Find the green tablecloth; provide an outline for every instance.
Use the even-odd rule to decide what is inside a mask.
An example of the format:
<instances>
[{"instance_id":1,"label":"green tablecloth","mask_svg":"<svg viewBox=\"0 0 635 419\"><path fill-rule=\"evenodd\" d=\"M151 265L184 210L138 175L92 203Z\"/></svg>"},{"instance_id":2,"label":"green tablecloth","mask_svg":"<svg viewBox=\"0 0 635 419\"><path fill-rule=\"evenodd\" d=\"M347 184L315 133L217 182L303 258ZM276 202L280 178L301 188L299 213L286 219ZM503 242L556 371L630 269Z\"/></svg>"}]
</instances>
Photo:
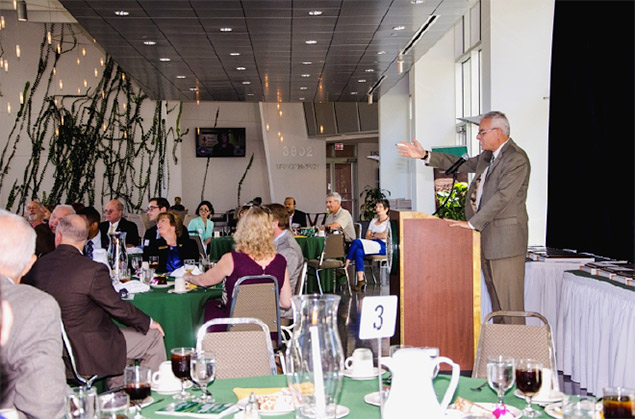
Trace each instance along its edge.
<instances>
[{"instance_id":1,"label":"green tablecloth","mask_svg":"<svg viewBox=\"0 0 635 419\"><path fill-rule=\"evenodd\" d=\"M199 289L183 294L175 294L166 292L173 287L166 289L159 289L153 288L151 292L136 294L131 302L138 308L161 324L165 334L164 341L169 360L169 351L175 347L195 347L197 330L203 324L205 303L210 299L221 298L222 289Z\"/></svg>"},{"instance_id":2,"label":"green tablecloth","mask_svg":"<svg viewBox=\"0 0 635 419\"><path fill-rule=\"evenodd\" d=\"M362 381L357 381L347 378L343 378L343 386L339 404L348 407L351 412L346 418L380 418L379 408L365 403L363 398L366 394L378 391L378 384L376 380ZM238 400L232 391L234 387L253 388L282 387L287 385L286 376L279 375L273 376L216 380L209 388L217 402L234 403ZM497 398L493 390L486 386L480 391L472 391L471 388L481 384L486 380L461 377L454 399L459 396L475 402L496 402ZM168 417L153 413L158 409L165 406L173 401L172 396L168 395L161 395L153 392L152 397L156 400L163 399L162 401L142 410L145 417L152 418L163 418ZM449 382L449 376L439 375L435 380L434 385L438 396L442 396ZM525 405L524 401L512 395L515 387L506 393L504 400L506 404L522 409ZM293 413L277 417L284 418L294 418ZM193 391L194 394L199 395L200 391ZM537 410L542 410L536 406Z\"/></svg>"},{"instance_id":3,"label":"green tablecloth","mask_svg":"<svg viewBox=\"0 0 635 419\"><path fill-rule=\"evenodd\" d=\"M310 259L318 258L322 250L324 239L323 237L295 237L300 247L305 258ZM228 253L232 250L234 242L232 236L227 236L225 237L213 238L208 248L211 260L218 260L226 253Z\"/></svg>"}]
</instances>

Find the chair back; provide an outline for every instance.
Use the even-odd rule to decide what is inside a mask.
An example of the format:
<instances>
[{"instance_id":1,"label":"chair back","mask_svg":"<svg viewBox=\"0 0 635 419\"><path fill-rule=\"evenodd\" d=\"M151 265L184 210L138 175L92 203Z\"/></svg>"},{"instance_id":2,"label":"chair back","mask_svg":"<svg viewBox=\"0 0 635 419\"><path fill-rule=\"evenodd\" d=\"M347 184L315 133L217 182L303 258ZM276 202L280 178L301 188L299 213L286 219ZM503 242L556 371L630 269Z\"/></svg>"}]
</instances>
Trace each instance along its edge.
<instances>
[{"instance_id":1,"label":"chair back","mask_svg":"<svg viewBox=\"0 0 635 419\"><path fill-rule=\"evenodd\" d=\"M532 312L504 311L497 311L486 316L482 324L472 374L472 378L487 378L487 357L492 356L504 355L515 359L530 358L540 361L545 368L551 368L554 372L553 377L557 377L554 345L550 327L547 319L538 313ZM516 324L488 324L492 318L500 316L530 318L538 318L543 322L542 326Z\"/></svg>"},{"instance_id":2,"label":"chair back","mask_svg":"<svg viewBox=\"0 0 635 419\"><path fill-rule=\"evenodd\" d=\"M144 226L143 230L144 232L149 229L156 225L156 222L150 221L146 212L144 212L140 214L142 222ZM142 233L141 235L140 233L140 237L143 237Z\"/></svg>"},{"instance_id":3,"label":"chair back","mask_svg":"<svg viewBox=\"0 0 635 419\"><path fill-rule=\"evenodd\" d=\"M146 226L144 221L143 220L143 214L128 214L127 217L128 221L133 222L137 227L139 235L142 239L144 235L146 230Z\"/></svg>"},{"instance_id":4,"label":"chair back","mask_svg":"<svg viewBox=\"0 0 635 419\"><path fill-rule=\"evenodd\" d=\"M306 213L308 222L309 222L310 227L321 226L325 223L327 215L325 212L321 212L323 213Z\"/></svg>"},{"instance_id":5,"label":"chair back","mask_svg":"<svg viewBox=\"0 0 635 419\"><path fill-rule=\"evenodd\" d=\"M362 237L362 224L360 223L354 223L354 227L355 235L357 239L361 239Z\"/></svg>"},{"instance_id":6,"label":"chair back","mask_svg":"<svg viewBox=\"0 0 635 419\"><path fill-rule=\"evenodd\" d=\"M276 375L277 372L269 329L264 323L255 318L218 318L206 322L198 329L196 350L213 351L216 361L216 378L234 378L271 375ZM247 326L253 329L248 331L206 332L209 326L221 325L240 326Z\"/></svg>"},{"instance_id":7,"label":"chair back","mask_svg":"<svg viewBox=\"0 0 635 419\"><path fill-rule=\"evenodd\" d=\"M386 239L386 261L387 273L389 276L392 269L393 255L394 251L393 246L392 229L389 221L386 231L387 234Z\"/></svg>"},{"instance_id":8,"label":"chair back","mask_svg":"<svg viewBox=\"0 0 635 419\"><path fill-rule=\"evenodd\" d=\"M305 257L303 264L300 274L300 275L296 284L296 287L294 291L294 295L301 295L304 291L306 278L308 267L308 262Z\"/></svg>"},{"instance_id":9,"label":"chair back","mask_svg":"<svg viewBox=\"0 0 635 419\"><path fill-rule=\"evenodd\" d=\"M205 248L200 237L197 233L190 232L190 236L189 234L190 239L196 242L201 260L205 258L206 254Z\"/></svg>"},{"instance_id":10,"label":"chair back","mask_svg":"<svg viewBox=\"0 0 635 419\"><path fill-rule=\"evenodd\" d=\"M85 377L80 374L77 369L76 361L73 353L72 346L70 340L67 335L63 322L60 319L62 337L64 345L64 352L63 356L66 366L71 368L74 378L83 386L90 388L93 384L95 380L100 377L96 374L89 377Z\"/></svg>"},{"instance_id":11,"label":"chair back","mask_svg":"<svg viewBox=\"0 0 635 419\"><path fill-rule=\"evenodd\" d=\"M170 209L170 212L172 212L179 216L184 225L188 226L185 223L185 219L187 212L187 210L178 210Z\"/></svg>"},{"instance_id":12,"label":"chair back","mask_svg":"<svg viewBox=\"0 0 635 419\"><path fill-rule=\"evenodd\" d=\"M183 225L187 228L189 224L193 219L197 217L197 215L193 215L187 214L182 218L183 220Z\"/></svg>"},{"instance_id":13,"label":"chair back","mask_svg":"<svg viewBox=\"0 0 635 419\"><path fill-rule=\"evenodd\" d=\"M279 303L278 282L276 278L270 275L262 275L260 276L247 276L239 278L234 287L230 312L230 317L249 317L261 320L271 330L271 337L279 347L280 341L280 314ZM248 325L240 325L232 328L234 330L253 330L254 328Z\"/></svg>"},{"instance_id":14,"label":"chair back","mask_svg":"<svg viewBox=\"0 0 635 419\"><path fill-rule=\"evenodd\" d=\"M344 235L341 231L339 234L334 233L326 234L325 237L323 252L321 262L326 259L335 259L342 258L346 257L344 245Z\"/></svg>"}]
</instances>

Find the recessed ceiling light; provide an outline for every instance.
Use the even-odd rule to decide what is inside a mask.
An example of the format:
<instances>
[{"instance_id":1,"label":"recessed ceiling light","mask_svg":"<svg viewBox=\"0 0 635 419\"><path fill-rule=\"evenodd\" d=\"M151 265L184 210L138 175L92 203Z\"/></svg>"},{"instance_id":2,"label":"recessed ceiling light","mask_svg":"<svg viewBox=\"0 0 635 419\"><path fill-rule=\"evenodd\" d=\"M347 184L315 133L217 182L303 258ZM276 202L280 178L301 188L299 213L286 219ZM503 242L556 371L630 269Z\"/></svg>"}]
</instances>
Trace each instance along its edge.
<instances>
[{"instance_id":1,"label":"recessed ceiling light","mask_svg":"<svg viewBox=\"0 0 635 419\"><path fill-rule=\"evenodd\" d=\"M358 79L358 83L365 83L366 81L366 79Z\"/></svg>"},{"instance_id":2,"label":"recessed ceiling light","mask_svg":"<svg viewBox=\"0 0 635 419\"><path fill-rule=\"evenodd\" d=\"M301 77L306 78L310 77L310 74L302 74Z\"/></svg>"},{"instance_id":3,"label":"recessed ceiling light","mask_svg":"<svg viewBox=\"0 0 635 419\"><path fill-rule=\"evenodd\" d=\"M306 86L302 86L301 88L300 86L300 90L307 90L307 87Z\"/></svg>"},{"instance_id":4,"label":"recessed ceiling light","mask_svg":"<svg viewBox=\"0 0 635 419\"><path fill-rule=\"evenodd\" d=\"M401 25L400 25L393 27L393 30L398 31L404 30L405 28L405 26Z\"/></svg>"},{"instance_id":5,"label":"recessed ceiling light","mask_svg":"<svg viewBox=\"0 0 635 419\"><path fill-rule=\"evenodd\" d=\"M192 91L196 91L199 89L196 87L190 87L189 90Z\"/></svg>"},{"instance_id":6,"label":"recessed ceiling light","mask_svg":"<svg viewBox=\"0 0 635 419\"><path fill-rule=\"evenodd\" d=\"M368 69L366 69L365 72L370 73L374 72L374 69L370 68Z\"/></svg>"},{"instance_id":7,"label":"recessed ceiling light","mask_svg":"<svg viewBox=\"0 0 635 419\"><path fill-rule=\"evenodd\" d=\"M312 61L303 61L302 64L305 65L311 65L312 63Z\"/></svg>"},{"instance_id":8,"label":"recessed ceiling light","mask_svg":"<svg viewBox=\"0 0 635 419\"><path fill-rule=\"evenodd\" d=\"M411 4L420 4L424 3L424 0L411 0Z\"/></svg>"},{"instance_id":9,"label":"recessed ceiling light","mask_svg":"<svg viewBox=\"0 0 635 419\"><path fill-rule=\"evenodd\" d=\"M247 93L247 96L254 96L254 93Z\"/></svg>"},{"instance_id":10,"label":"recessed ceiling light","mask_svg":"<svg viewBox=\"0 0 635 419\"><path fill-rule=\"evenodd\" d=\"M307 40L304 42L308 45L312 45L317 44L317 41L315 40Z\"/></svg>"},{"instance_id":11,"label":"recessed ceiling light","mask_svg":"<svg viewBox=\"0 0 635 419\"><path fill-rule=\"evenodd\" d=\"M318 16L322 15L323 12L320 10L312 10L308 12L309 15L314 16Z\"/></svg>"},{"instance_id":12,"label":"recessed ceiling light","mask_svg":"<svg viewBox=\"0 0 635 419\"><path fill-rule=\"evenodd\" d=\"M171 60L171 59L166 57L163 57L159 58L159 61L164 62L170 62Z\"/></svg>"},{"instance_id":13,"label":"recessed ceiling light","mask_svg":"<svg viewBox=\"0 0 635 419\"><path fill-rule=\"evenodd\" d=\"M353 91L349 94L353 95L357 95L359 93L357 91Z\"/></svg>"},{"instance_id":14,"label":"recessed ceiling light","mask_svg":"<svg viewBox=\"0 0 635 419\"><path fill-rule=\"evenodd\" d=\"M118 10L114 12L115 15L120 16L128 16L129 14L129 12L124 10Z\"/></svg>"},{"instance_id":15,"label":"recessed ceiling light","mask_svg":"<svg viewBox=\"0 0 635 419\"><path fill-rule=\"evenodd\" d=\"M303 97L299 97L300 102L301 101L304 101L306 99Z\"/></svg>"},{"instance_id":16,"label":"recessed ceiling light","mask_svg":"<svg viewBox=\"0 0 635 419\"><path fill-rule=\"evenodd\" d=\"M235 68L237 69L235 70L242 71L246 70L246 68L241 66L240 66Z\"/></svg>"},{"instance_id":17,"label":"recessed ceiling light","mask_svg":"<svg viewBox=\"0 0 635 419\"><path fill-rule=\"evenodd\" d=\"M249 81L243 81L242 84L245 85L249 85L252 83Z\"/></svg>"},{"instance_id":18,"label":"recessed ceiling light","mask_svg":"<svg viewBox=\"0 0 635 419\"><path fill-rule=\"evenodd\" d=\"M387 53L385 50L380 50L382 51L377 52L377 55L383 55Z\"/></svg>"},{"instance_id":19,"label":"recessed ceiling light","mask_svg":"<svg viewBox=\"0 0 635 419\"><path fill-rule=\"evenodd\" d=\"M147 40L149 41L143 41L144 45L151 46L156 45L156 43L157 42L153 41Z\"/></svg>"},{"instance_id":20,"label":"recessed ceiling light","mask_svg":"<svg viewBox=\"0 0 635 419\"><path fill-rule=\"evenodd\" d=\"M222 32L231 32L233 29L230 27L222 27L218 29Z\"/></svg>"},{"instance_id":21,"label":"recessed ceiling light","mask_svg":"<svg viewBox=\"0 0 635 419\"><path fill-rule=\"evenodd\" d=\"M184 79L187 77L184 75L177 75L176 78L179 79Z\"/></svg>"},{"instance_id":22,"label":"recessed ceiling light","mask_svg":"<svg viewBox=\"0 0 635 419\"><path fill-rule=\"evenodd\" d=\"M238 52L232 52L231 51L230 56L239 56L242 55Z\"/></svg>"}]
</instances>

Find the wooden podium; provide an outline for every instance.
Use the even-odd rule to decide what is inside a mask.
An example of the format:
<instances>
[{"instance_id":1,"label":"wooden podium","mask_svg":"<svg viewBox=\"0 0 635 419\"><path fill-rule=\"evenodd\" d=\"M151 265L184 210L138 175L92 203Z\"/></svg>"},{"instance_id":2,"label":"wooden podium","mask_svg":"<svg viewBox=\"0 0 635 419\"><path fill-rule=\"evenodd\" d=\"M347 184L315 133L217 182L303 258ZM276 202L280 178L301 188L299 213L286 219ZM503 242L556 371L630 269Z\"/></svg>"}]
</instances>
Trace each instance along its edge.
<instances>
[{"instance_id":1,"label":"wooden podium","mask_svg":"<svg viewBox=\"0 0 635 419\"><path fill-rule=\"evenodd\" d=\"M460 365L462 370L472 370L481 321L480 300L481 271L480 266L480 233L462 228L449 226L452 221L440 219L420 212L391 210L391 216L394 244L398 246L390 278L390 294L399 296L399 308L397 329L391 343L421 347L426 346L438 347L442 356L447 356Z\"/></svg>"}]
</instances>

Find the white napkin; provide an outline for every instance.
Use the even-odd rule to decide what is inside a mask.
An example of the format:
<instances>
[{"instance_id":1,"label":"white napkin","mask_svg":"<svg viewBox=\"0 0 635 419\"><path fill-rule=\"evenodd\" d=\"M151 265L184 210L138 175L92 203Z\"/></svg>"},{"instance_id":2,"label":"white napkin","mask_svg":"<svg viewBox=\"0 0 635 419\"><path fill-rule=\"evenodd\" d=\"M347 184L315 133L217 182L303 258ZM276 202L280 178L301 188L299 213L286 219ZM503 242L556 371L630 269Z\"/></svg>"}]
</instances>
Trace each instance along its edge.
<instances>
[{"instance_id":1,"label":"white napkin","mask_svg":"<svg viewBox=\"0 0 635 419\"><path fill-rule=\"evenodd\" d=\"M125 283L117 283L113 285L113 286L117 292L124 288L130 293L141 293L150 291L150 286L141 282L138 280L131 280Z\"/></svg>"},{"instance_id":2,"label":"white napkin","mask_svg":"<svg viewBox=\"0 0 635 419\"><path fill-rule=\"evenodd\" d=\"M141 254L143 253L143 249L139 247L129 247L131 248L126 248L127 255L128 254Z\"/></svg>"},{"instance_id":3,"label":"white napkin","mask_svg":"<svg viewBox=\"0 0 635 419\"><path fill-rule=\"evenodd\" d=\"M186 273L185 267L180 267L172 272L169 276L179 277L183 277ZM194 275L198 275L202 274L202 273L198 267L199 266L195 266L191 273Z\"/></svg>"}]
</instances>

